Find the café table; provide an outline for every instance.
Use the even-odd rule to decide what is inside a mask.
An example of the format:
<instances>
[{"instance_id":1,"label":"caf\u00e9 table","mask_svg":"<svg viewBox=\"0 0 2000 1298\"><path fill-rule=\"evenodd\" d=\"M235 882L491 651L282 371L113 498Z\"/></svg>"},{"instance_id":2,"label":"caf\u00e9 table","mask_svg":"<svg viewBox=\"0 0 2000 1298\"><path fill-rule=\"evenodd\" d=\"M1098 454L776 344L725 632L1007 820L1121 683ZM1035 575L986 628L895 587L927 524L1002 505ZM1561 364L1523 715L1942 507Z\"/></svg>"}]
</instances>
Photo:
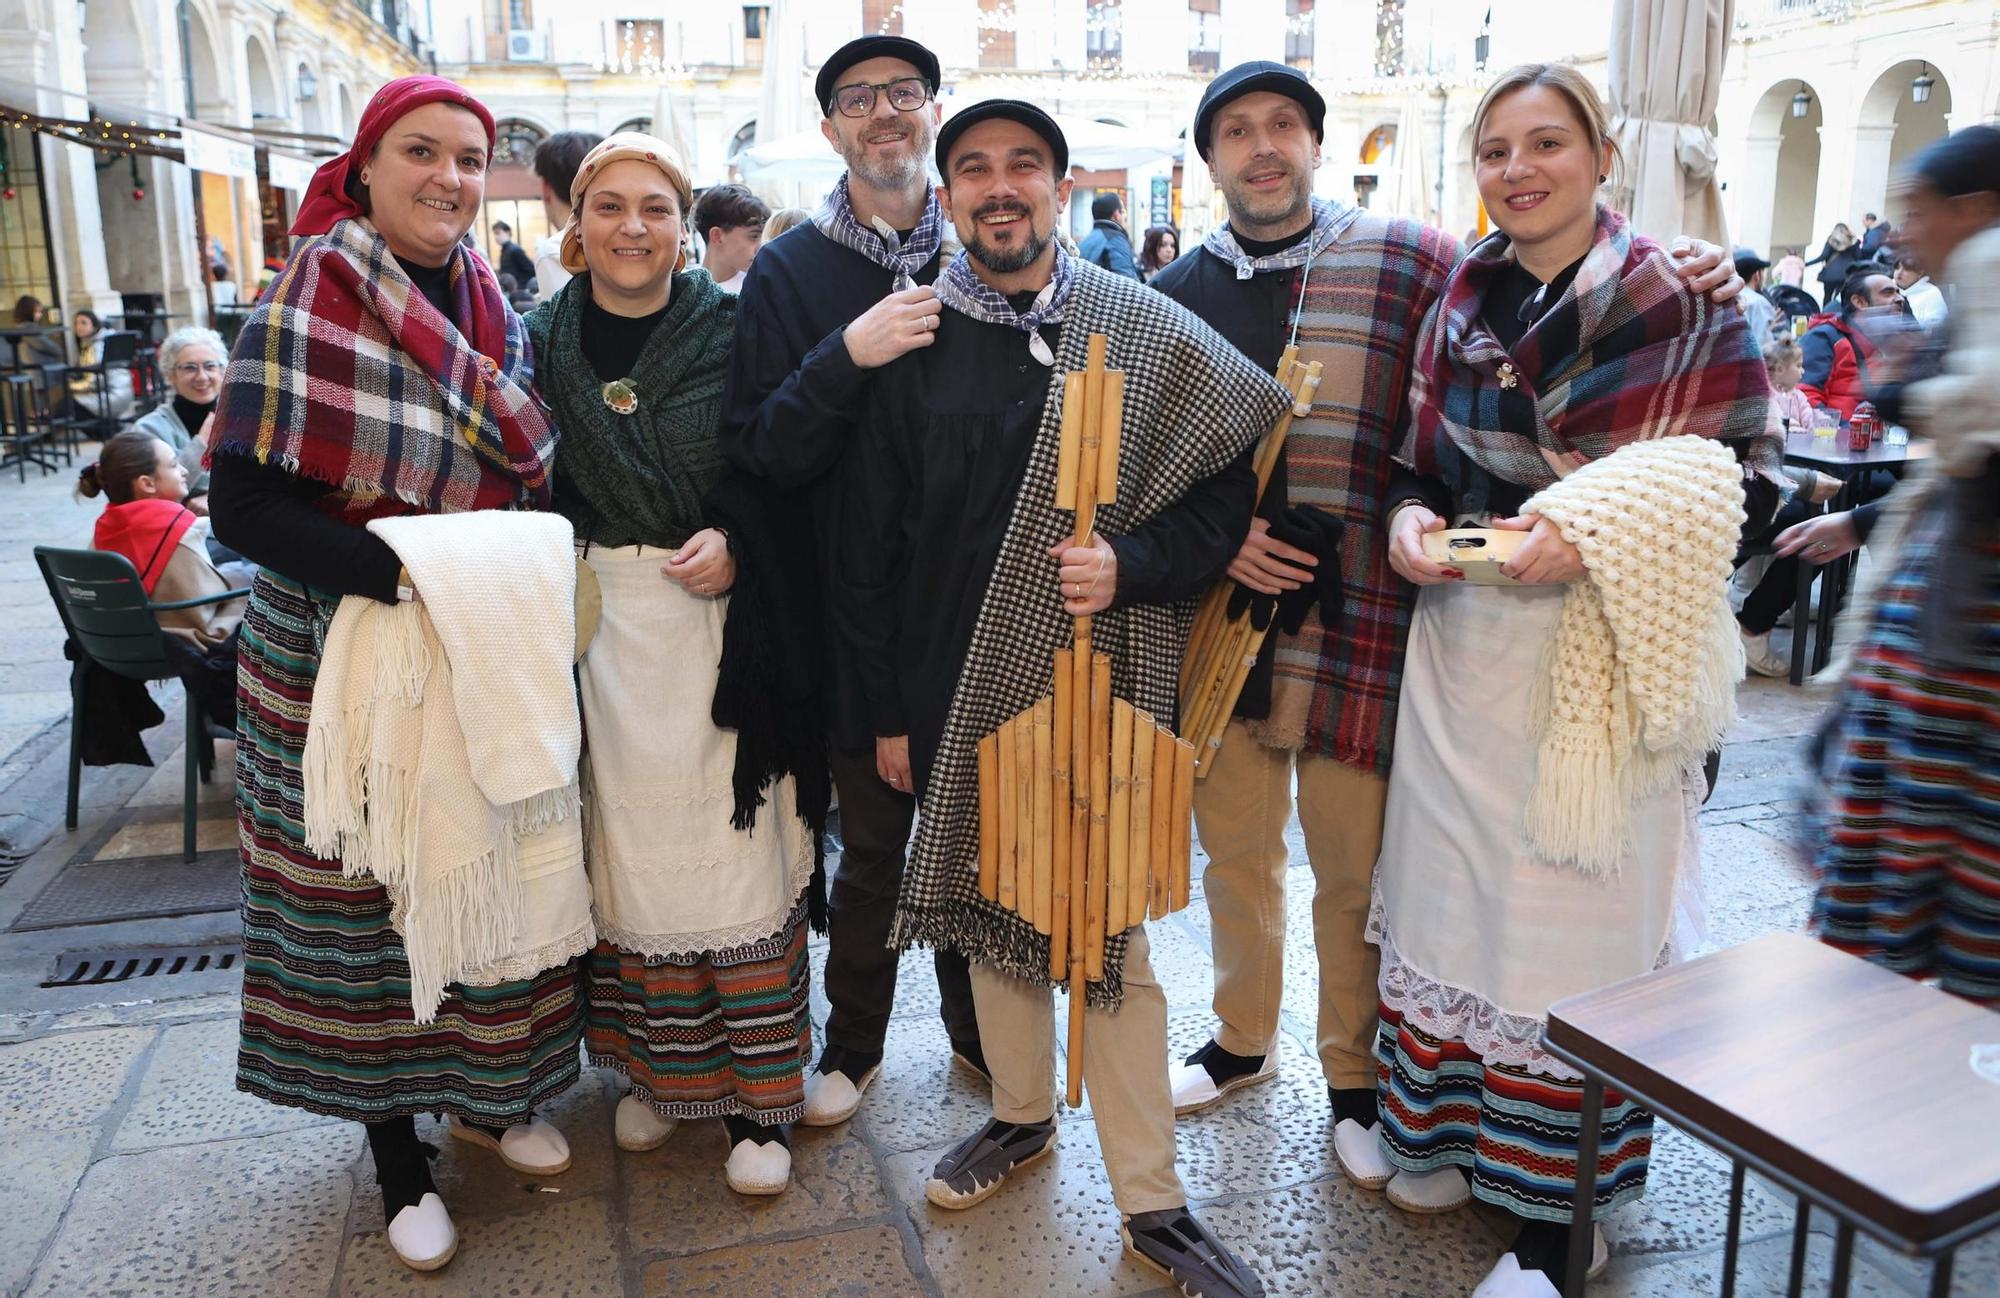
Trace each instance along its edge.
<instances>
[{"instance_id":1,"label":"caf\u00e9 table","mask_svg":"<svg viewBox=\"0 0 2000 1298\"><path fill-rule=\"evenodd\" d=\"M1830 513L1850 511L1862 502L1861 493L1870 470L1883 469L1900 477L1909 461L1924 457L1927 447L1889 446L1878 436L1864 452L1851 450L1845 428L1834 438L1818 438L1809 430L1793 430L1787 435L1784 456L1785 464L1814 469L1839 479L1842 485L1825 510ZM1806 672L1806 643L1809 630L1812 636L1811 673L1824 669L1831 658L1834 624L1856 566L1856 557L1850 554L1823 564L1819 608L1814 627L1794 626L1791 683L1801 684Z\"/></svg>"},{"instance_id":2,"label":"caf\u00e9 table","mask_svg":"<svg viewBox=\"0 0 2000 1298\"><path fill-rule=\"evenodd\" d=\"M23 347L30 338L51 338L60 341L64 334L63 327L56 325L34 324L0 325L0 336L12 345L12 362L10 368L17 370L25 368L22 355Z\"/></svg>"},{"instance_id":3,"label":"caf\u00e9 table","mask_svg":"<svg viewBox=\"0 0 2000 1298\"><path fill-rule=\"evenodd\" d=\"M1787 1294L1802 1293L1811 1208L1827 1210L1837 1221L1830 1294L1847 1296L1857 1229L1931 1265L1930 1298L1950 1295L1955 1250L2000 1225L2000 1014L1795 933L1783 932L1560 1001L1549 1008L1543 1046L1585 1078L1578 1167L1597 1166L1606 1087L1652 1111L1729 1158L1732 1168L1720 1293L1734 1296L1747 1168L1797 1195ZM1567 1294L1582 1295L1591 1252L1594 1182L1580 1178L1573 1206Z\"/></svg>"}]
</instances>

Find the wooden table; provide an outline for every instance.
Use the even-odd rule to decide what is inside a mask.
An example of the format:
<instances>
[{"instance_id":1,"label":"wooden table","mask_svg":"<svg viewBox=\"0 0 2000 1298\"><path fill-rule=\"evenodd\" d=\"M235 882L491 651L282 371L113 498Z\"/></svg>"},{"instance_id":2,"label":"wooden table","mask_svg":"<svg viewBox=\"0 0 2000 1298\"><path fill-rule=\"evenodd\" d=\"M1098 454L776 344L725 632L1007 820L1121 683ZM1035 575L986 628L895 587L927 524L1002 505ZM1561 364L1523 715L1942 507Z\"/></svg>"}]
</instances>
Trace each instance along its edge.
<instances>
[{"instance_id":1,"label":"wooden table","mask_svg":"<svg viewBox=\"0 0 2000 1298\"><path fill-rule=\"evenodd\" d=\"M1923 448L1887 447L1878 435L1864 452L1849 450L1845 425L1835 439L1817 439L1810 430L1795 430L1786 435L1785 464L1810 468L1838 477L1843 485L1828 506L1828 512L1849 511L1861 503L1861 492L1868 470L1883 469L1900 476L1909 460L1924 455ZM1823 670L1831 658L1834 625L1857 560L1850 554L1822 565L1820 608L1812 629L1812 672ZM1802 684L1806 671L1807 628L1794 622L1791 683Z\"/></svg>"},{"instance_id":2,"label":"wooden table","mask_svg":"<svg viewBox=\"0 0 2000 1298\"><path fill-rule=\"evenodd\" d=\"M1559 1002L1550 1008L1543 1045L1586 1077L1578 1167L1597 1165L1604 1089L1607 1083L1731 1158L1732 1178L1721 1293L1733 1298L1746 1166L1798 1195L1788 1294L1801 1294L1810 1206L1820 1206L1839 1219L1831 1294L1845 1298L1857 1227L1917 1257L1934 1257L1931 1298L1950 1294L1953 1251L1962 1243L2000 1225L2000 1081L1983 1078L1970 1066L1974 1046L2000 1044L2000 1014L1909 980L1801 935L1779 934ZM1581 1296L1591 1251L1592 1182L1578 1178L1566 1292Z\"/></svg>"}]
</instances>

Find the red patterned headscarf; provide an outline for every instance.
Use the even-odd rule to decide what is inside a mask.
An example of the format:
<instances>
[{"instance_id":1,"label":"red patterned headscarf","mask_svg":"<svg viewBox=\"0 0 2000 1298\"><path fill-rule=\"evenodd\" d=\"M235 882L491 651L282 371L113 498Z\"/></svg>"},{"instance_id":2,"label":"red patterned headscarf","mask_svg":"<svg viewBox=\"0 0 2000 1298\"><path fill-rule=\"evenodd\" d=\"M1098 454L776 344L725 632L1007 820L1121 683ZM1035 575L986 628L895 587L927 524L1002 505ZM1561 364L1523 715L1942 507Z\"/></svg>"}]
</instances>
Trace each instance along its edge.
<instances>
[{"instance_id":1,"label":"red patterned headscarf","mask_svg":"<svg viewBox=\"0 0 2000 1298\"><path fill-rule=\"evenodd\" d=\"M412 75L389 82L374 94L360 118L350 149L318 167L289 233L294 236L324 235L341 219L363 215L362 207L351 190L358 185L358 167L371 156L380 140L397 121L415 109L434 102L447 102L470 110L483 125L490 150L496 133L491 112L468 91L456 83L438 76Z\"/></svg>"}]
</instances>

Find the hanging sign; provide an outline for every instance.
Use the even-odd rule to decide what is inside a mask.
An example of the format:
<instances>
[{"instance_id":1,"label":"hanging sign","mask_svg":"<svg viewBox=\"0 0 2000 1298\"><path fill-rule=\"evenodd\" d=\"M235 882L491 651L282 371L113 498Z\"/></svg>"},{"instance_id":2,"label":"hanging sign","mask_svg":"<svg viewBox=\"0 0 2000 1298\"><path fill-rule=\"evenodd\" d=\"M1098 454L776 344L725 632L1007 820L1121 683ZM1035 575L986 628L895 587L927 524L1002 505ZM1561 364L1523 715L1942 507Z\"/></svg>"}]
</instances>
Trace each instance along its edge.
<instances>
[{"instance_id":1,"label":"hanging sign","mask_svg":"<svg viewBox=\"0 0 2000 1298\"><path fill-rule=\"evenodd\" d=\"M232 176L254 181L256 177L255 147L250 143L183 125L181 129L181 141L187 166L200 172Z\"/></svg>"},{"instance_id":2,"label":"hanging sign","mask_svg":"<svg viewBox=\"0 0 2000 1298\"><path fill-rule=\"evenodd\" d=\"M312 160L269 149L267 156L269 181L273 187L286 189L301 194L308 188L317 168Z\"/></svg>"}]
</instances>

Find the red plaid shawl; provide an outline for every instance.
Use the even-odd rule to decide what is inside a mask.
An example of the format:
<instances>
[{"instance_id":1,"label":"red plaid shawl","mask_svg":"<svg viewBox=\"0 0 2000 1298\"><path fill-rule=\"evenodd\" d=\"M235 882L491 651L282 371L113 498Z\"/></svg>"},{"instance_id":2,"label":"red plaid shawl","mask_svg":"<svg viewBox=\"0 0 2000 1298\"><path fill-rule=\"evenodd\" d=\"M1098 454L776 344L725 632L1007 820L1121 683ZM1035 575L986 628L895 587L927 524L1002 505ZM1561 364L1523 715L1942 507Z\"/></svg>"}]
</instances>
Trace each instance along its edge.
<instances>
[{"instance_id":1,"label":"red plaid shawl","mask_svg":"<svg viewBox=\"0 0 2000 1298\"><path fill-rule=\"evenodd\" d=\"M469 249L456 250L450 273L454 319L448 320L416 290L371 224L354 217L301 247L249 318L233 350L212 434L212 454L243 454L337 489L329 499L348 522L393 514L547 506L555 436L547 416L531 392L532 360L523 323L506 304L490 267Z\"/></svg>"},{"instance_id":2,"label":"red plaid shawl","mask_svg":"<svg viewBox=\"0 0 2000 1298\"><path fill-rule=\"evenodd\" d=\"M1514 260L1504 235L1483 241L1461 262L1423 329L1411 389L1412 424L1397 458L1461 491L1480 472L1536 491L1631 442L1687 434L1744 443L1745 472L1777 478L1783 444L1765 434L1772 425L1772 396L1764 365L1741 311L1690 291L1658 244L1631 231L1620 213L1599 207L1595 242L1565 295L1528 329L1510 355L1481 319L1483 299L1495 277ZM1534 441L1514 431L1533 423Z\"/></svg>"}]
</instances>

